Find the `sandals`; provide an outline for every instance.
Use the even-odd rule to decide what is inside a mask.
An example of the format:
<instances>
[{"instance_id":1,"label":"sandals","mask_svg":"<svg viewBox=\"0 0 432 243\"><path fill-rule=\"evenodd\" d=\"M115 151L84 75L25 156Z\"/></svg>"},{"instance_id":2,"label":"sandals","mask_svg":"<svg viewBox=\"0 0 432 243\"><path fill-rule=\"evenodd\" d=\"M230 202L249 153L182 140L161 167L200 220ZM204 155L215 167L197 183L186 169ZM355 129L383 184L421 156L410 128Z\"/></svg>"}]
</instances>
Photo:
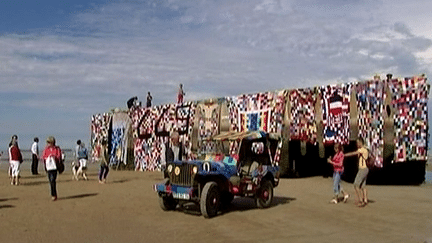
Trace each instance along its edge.
<instances>
[{"instance_id":1,"label":"sandals","mask_svg":"<svg viewBox=\"0 0 432 243\"><path fill-rule=\"evenodd\" d=\"M361 200L363 201L356 201L355 204L356 206L361 207L365 207L368 203L367 199L366 201Z\"/></svg>"},{"instance_id":2,"label":"sandals","mask_svg":"<svg viewBox=\"0 0 432 243\"><path fill-rule=\"evenodd\" d=\"M349 194L345 194L343 198L343 202L346 203L349 197Z\"/></svg>"}]
</instances>

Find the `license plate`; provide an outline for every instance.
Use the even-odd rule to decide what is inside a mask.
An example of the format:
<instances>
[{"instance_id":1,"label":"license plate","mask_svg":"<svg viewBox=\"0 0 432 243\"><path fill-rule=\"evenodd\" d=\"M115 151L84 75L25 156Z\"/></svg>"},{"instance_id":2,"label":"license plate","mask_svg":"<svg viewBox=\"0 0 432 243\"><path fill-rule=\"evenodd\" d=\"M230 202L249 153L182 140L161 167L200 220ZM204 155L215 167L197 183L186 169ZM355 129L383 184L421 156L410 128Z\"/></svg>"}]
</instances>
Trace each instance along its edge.
<instances>
[{"instance_id":1,"label":"license plate","mask_svg":"<svg viewBox=\"0 0 432 243\"><path fill-rule=\"evenodd\" d=\"M174 191L173 196L173 198L187 200L191 199L190 198L189 194L183 193L175 193Z\"/></svg>"}]
</instances>

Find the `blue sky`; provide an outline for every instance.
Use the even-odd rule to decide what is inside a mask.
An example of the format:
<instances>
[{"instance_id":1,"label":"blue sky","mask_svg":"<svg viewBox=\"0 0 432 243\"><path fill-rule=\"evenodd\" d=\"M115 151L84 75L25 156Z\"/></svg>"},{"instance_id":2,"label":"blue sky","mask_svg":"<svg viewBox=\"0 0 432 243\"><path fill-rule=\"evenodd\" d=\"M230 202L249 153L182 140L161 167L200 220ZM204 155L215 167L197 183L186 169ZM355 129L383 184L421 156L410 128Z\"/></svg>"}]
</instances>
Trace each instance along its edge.
<instances>
[{"instance_id":1,"label":"blue sky","mask_svg":"<svg viewBox=\"0 0 432 243\"><path fill-rule=\"evenodd\" d=\"M12 134L19 134L21 148L29 148L34 135L43 138L54 134L62 147L72 147L77 139L89 140L90 115L107 111L115 107L125 107L127 98L137 96L144 102L147 91L151 91L156 105L173 102L178 85L183 82L187 100L192 100L268 90L302 87L369 79L377 73L383 76L389 72L401 77L425 73L430 76L432 64L432 18L428 12L432 7L432 2L420 0L407 1L399 0L331 0L327 1L311 0L178 0L44 1L0 1L0 148L6 147Z\"/></svg>"}]
</instances>

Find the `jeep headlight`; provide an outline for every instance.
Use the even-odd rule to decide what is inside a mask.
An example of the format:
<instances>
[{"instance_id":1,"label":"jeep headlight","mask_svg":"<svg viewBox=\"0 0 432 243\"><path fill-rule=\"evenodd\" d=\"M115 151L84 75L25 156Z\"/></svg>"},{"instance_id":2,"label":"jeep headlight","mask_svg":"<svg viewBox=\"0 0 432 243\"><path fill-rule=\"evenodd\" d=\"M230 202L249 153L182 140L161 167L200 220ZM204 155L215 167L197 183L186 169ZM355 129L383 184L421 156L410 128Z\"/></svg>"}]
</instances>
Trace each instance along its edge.
<instances>
[{"instance_id":1,"label":"jeep headlight","mask_svg":"<svg viewBox=\"0 0 432 243\"><path fill-rule=\"evenodd\" d=\"M203 170L207 172L210 172L211 168L210 163L209 162L205 162L203 165Z\"/></svg>"},{"instance_id":2,"label":"jeep headlight","mask_svg":"<svg viewBox=\"0 0 432 243\"><path fill-rule=\"evenodd\" d=\"M195 174L198 172L198 167L196 166L195 165L192 169L192 173Z\"/></svg>"},{"instance_id":3,"label":"jeep headlight","mask_svg":"<svg viewBox=\"0 0 432 243\"><path fill-rule=\"evenodd\" d=\"M174 170L175 175L178 176L180 173L180 167L176 166Z\"/></svg>"},{"instance_id":4,"label":"jeep headlight","mask_svg":"<svg viewBox=\"0 0 432 243\"><path fill-rule=\"evenodd\" d=\"M168 165L167 169L168 173L171 173L173 169L173 167L171 163L170 165Z\"/></svg>"}]
</instances>

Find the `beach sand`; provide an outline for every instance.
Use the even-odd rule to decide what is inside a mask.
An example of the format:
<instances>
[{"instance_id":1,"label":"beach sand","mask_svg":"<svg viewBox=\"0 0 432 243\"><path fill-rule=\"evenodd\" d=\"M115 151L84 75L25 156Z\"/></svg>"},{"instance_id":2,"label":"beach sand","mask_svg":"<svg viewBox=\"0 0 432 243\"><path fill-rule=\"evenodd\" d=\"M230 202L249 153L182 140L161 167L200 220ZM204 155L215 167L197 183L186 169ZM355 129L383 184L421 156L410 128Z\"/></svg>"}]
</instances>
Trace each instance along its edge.
<instances>
[{"instance_id":1,"label":"beach sand","mask_svg":"<svg viewBox=\"0 0 432 243\"><path fill-rule=\"evenodd\" d=\"M432 184L424 184L417 186L368 186L371 203L362 209L354 205L353 189L352 184L342 182L343 186L352 196L346 204L342 203L336 205L328 203L332 196L332 178L315 177L296 179L282 179L280 185L276 188L273 205L267 209L256 209L252 199L236 198L230 207L215 218L206 219L201 216L196 205L185 205L185 209L172 212L163 212L159 206L157 195L151 186L162 179L161 172L110 171L107 184L99 184L97 178L98 165L94 164L89 165L89 181L73 181L70 168L58 177L57 184L59 199L53 203L50 199L49 184L44 172L37 176L30 175L29 164L23 164L21 186L10 186L6 171L7 163L3 162L0 166L0 237L2 242L333 242L432 242Z\"/></svg>"}]
</instances>

